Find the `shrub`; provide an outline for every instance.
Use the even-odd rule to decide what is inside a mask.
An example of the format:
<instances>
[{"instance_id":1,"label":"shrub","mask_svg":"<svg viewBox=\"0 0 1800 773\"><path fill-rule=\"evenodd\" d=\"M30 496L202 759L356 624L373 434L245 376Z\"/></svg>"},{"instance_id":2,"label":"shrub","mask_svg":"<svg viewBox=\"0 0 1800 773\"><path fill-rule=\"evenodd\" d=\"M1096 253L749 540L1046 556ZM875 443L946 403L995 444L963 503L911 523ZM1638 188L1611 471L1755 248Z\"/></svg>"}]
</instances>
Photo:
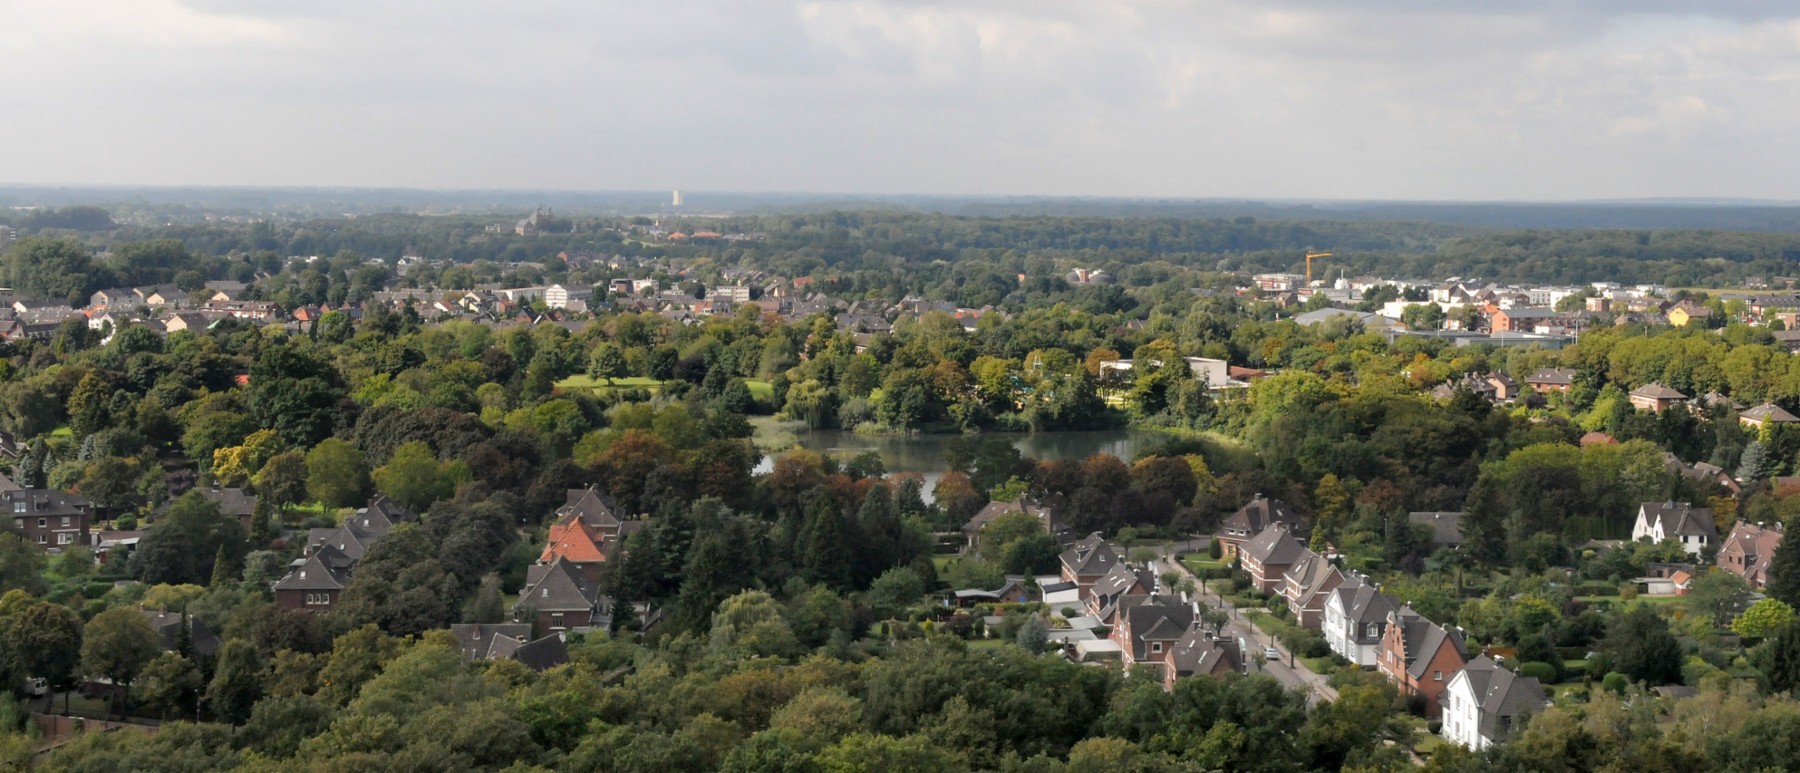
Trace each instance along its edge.
<instances>
[{"instance_id":1,"label":"shrub","mask_svg":"<svg viewBox=\"0 0 1800 773\"><path fill-rule=\"evenodd\" d=\"M1557 681L1557 670L1552 664L1540 661L1534 661L1521 664L1518 670L1522 676L1535 677L1542 683L1549 684Z\"/></svg>"},{"instance_id":2,"label":"shrub","mask_svg":"<svg viewBox=\"0 0 1800 773\"><path fill-rule=\"evenodd\" d=\"M1629 683L1629 679L1624 674L1617 672L1611 672L1606 674L1602 681L1602 687L1616 694L1622 695Z\"/></svg>"},{"instance_id":3,"label":"shrub","mask_svg":"<svg viewBox=\"0 0 1800 773\"><path fill-rule=\"evenodd\" d=\"M1638 586L1634 583L1622 583L1619 587L1619 595L1623 601L1631 601L1636 599L1638 595Z\"/></svg>"},{"instance_id":4,"label":"shrub","mask_svg":"<svg viewBox=\"0 0 1800 773\"><path fill-rule=\"evenodd\" d=\"M1208 551L1208 556L1215 561L1222 558L1222 549L1221 544L1217 538L1209 540Z\"/></svg>"}]
</instances>

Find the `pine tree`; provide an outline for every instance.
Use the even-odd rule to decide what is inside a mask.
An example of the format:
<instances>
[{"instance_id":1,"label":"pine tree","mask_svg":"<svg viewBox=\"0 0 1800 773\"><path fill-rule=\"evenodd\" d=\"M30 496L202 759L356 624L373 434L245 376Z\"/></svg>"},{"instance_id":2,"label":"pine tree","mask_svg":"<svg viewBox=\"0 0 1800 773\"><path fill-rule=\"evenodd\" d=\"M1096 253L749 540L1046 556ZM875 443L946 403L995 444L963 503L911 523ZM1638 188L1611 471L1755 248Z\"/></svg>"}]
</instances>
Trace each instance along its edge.
<instances>
[{"instance_id":1,"label":"pine tree","mask_svg":"<svg viewBox=\"0 0 1800 773\"><path fill-rule=\"evenodd\" d=\"M251 545L255 549L265 549L275 538L275 531L273 509L270 496L261 496L256 503L252 515L250 538Z\"/></svg>"},{"instance_id":2,"label":"pine tree","mask_svg":"<svg viewBox=\"0 0 1800 773\"><path fill-rule=\"evenodd\" d=\"M1768 457L1767 446L1759 440L1749 442L1745 447L1737 473L1739 480L1744 482L1759 481L1767 478L1771 461Z\"/></svg>"},{"instance_id":3,"label":"pine tree","mask_svg":"<svg viewBox=\"0 0 1800 773\"><path fill-rule=\"evenodd\" d=\"M209 588L220 588L225 587L235 581L234 574L225 546L221 544L215 554Z\"/></svg>"},{"instance_id":4,"label":"pine tree","mask_svg":"<svg viewBox=\"0 0 1800 773\"><path fill-rule=\"evenodd\" d=\"M808 516L800 534L797 550L801 574L808 582L821 583L838 590L848 589L851 583L852 556L849 543L850 532L842 515L828 496L821 493L808 504Z\"/></svg>"}]
</instances>

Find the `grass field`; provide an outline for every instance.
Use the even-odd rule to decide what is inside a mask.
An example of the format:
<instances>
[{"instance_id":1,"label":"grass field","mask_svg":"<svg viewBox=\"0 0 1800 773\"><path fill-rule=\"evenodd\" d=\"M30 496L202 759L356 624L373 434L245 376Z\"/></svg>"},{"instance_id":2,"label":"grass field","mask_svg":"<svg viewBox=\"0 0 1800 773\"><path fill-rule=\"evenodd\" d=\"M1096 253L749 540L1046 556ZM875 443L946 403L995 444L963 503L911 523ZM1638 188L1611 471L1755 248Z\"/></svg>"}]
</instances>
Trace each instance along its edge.
<instances>
[{"instance_id":1,"label":"grass field","mask_svg":"<svg viewBox=\"0 0 1800 773\"><path fill-rule=\"evenodd\" d=\"M72 437L72 431L69 425L61 425L52 430L51 437Z\"/></svg>"},{"instance_id":2,"label":"grass field","mask_svg":"<svg viewBox=\"0 0 1800 773\"><path fill-rule=\"evenodd\" d=\"M584 374L569 377L556 383L556 387L566 390L579 390L604 391L621 389L640 388L654 392L659 391L664 382L646 377L629 377L613 379L597 379Z\"/></svg>"},{"instance_id":3,"label":"grass field","mask_svg":"<svg viewBox=\"0 0 1800 773\"><path fill-rule=\"evenodd\" d=\"M1191 571L1198 573L1203 570L1226 568L1228 564L1223 561L1218 561L1211 559L1204 554L1190 554L1182 557L1181 562Z\"/></svg>"}]
</instances>

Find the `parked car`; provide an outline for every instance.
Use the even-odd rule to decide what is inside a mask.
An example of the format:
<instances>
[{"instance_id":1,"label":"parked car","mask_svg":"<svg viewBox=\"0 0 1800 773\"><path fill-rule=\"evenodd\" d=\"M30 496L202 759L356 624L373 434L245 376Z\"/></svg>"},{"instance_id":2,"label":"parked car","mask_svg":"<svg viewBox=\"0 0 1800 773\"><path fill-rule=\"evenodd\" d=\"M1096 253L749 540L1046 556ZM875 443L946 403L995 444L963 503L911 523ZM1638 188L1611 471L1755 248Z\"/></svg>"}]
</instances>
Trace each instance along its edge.
<instances>
[{"instance_id":1,"label":"parked car","mask_svg":"<svg viewBox=\"0 0 1800 773\"><path fill-rule=\"evenodd\" d=\"M1273 646L1267 646L1264 651L1265 659L1271 661L1278 661L1281 659L1281 655L1278 649Z\"/></svg>"}]
</instances>

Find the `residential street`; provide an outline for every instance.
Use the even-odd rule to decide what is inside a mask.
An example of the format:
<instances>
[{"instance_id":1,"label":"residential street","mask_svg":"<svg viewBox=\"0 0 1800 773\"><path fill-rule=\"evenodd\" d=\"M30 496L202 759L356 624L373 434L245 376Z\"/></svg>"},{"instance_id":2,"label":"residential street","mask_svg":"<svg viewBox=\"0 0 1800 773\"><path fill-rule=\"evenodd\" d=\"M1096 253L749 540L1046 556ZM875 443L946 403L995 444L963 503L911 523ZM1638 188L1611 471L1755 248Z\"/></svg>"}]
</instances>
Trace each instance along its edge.
<instances>
[{"instance_id":1,"label":"residential street","mask_svg":"<svg viewBox=\"0 0 1800 773\"><path fill-rule=\"evenodd\" d=\"M1261 668L1289 688L1305 690L1309 704L1335 700L1337 696L1336 691L1327 684L1327 677L1310 670L1274 638L1253 625L1241 612L1206 587L1177 557L1182 550L1191 550L1195 542L1191 542L1164 549L1161 562L1179 575L1193 581L1197 591L1197 598L1202 604L1226 611L1231 618L1226 627L1228 634L1244 642L1246 646L1245 657L1250 659L1253 670L1255 657L1267 646L1274 646L1281 655L1280 661L1269 660Z\"/></svg>"}]
</instances>

